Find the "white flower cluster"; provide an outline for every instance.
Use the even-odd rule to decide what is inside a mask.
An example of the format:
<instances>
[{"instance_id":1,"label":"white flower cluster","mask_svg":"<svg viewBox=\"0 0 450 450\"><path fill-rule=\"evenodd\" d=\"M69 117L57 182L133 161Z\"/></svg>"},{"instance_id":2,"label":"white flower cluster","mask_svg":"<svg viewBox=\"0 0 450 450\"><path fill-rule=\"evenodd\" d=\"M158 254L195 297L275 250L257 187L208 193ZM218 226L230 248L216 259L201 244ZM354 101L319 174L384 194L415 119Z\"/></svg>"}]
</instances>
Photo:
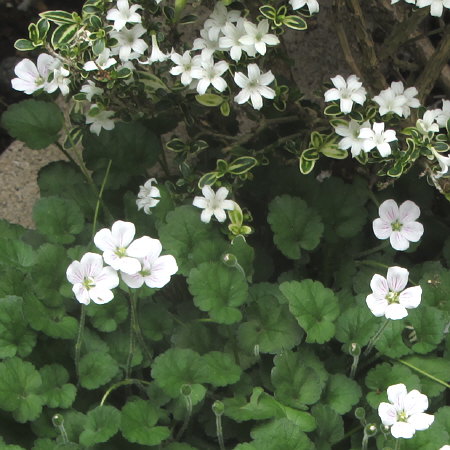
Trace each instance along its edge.
<instances>
[{"instance_id":1,"label":"white flower cluster","mask_svg":"<svg viewBox=\"0 0 450 450\"><path fill-rule=\"evenodd\" d=\"M138 198L136 202L139 210L143 209L145 214L151 214L150 208L154 207L159 203L161 195L159 190L153 183L157 184L156 178L151 178L142 186L140 186L140 190L138 194Z\"/></svg>"},{"instance_id":2,"label":"white flower cluster","mask_svg":"<svg viewBox=\"0 0 450 450\"><path fill-rule=\"evenodd\" d=\"M419 8L422 8L430 6L430 15L437 17L442 17L444 7L450 10L450 0L403 0L406 2L415 5ZM399 3L399 0L391 0L391 4Z\"/></svg>"},{"instance_id":3,"label":"white flower cluster","mask_svg":"<svg viewBox=\"0 0 450 450\"><path fill-rule=\"evenodd\" d=\"M59 89L63 95L69 94L69 71L65 68L60 60L48 54L43 53L38 56L37 61L37 65L29 59L24 59L16 65L14 71L17 77L11 80L12 87L16 90L21 91L29 95L42 89L48 93L52 93Z\"/></svg>"},{"instance_id":4,"label":"white flower cluster","mask_svg":"<svg viewBox=\"0 0 450 450\"><path fill-rule=\"evenodd\" d=\"M280 42L277 36L269 33L269 23L266 18L255 24L241 16L241 12L237 10L228 10L222 2L217 2L213 11L204 24L204 28L200 32L200 37L194 40L192 49L181 54L174 52L170 55L171 61L176 65L169 71L172 75L179 76L182 84L196 90L200 95L205 94L210 87L219 92L224 92L228 86L223 76L230 68L228 62L220 58L217 62L214 58L218 53L227 52L232 60L236 62L240 61L244 53L250 57L266 54L267 46L275 46ZM247 66L247 75L241 72L234 72L234 81L242 91L233 98L237 103L242 104L250 100L254 109L260 109L263 105L263 98L274 99L275 91L268 86L275 80L271 70L262 74L258 64L252 63ZM201 53L193 55L196 51Z\"/></svg>"},{"instance_id":5,"label":"white flower cluster","mask_svg":"<svg viewBox=\"0 0 450 450\"><path fill-rule=\"evenodd\" d=\"M98 304L105 304L113 299L112 289L119 285L119 272L124 283L131 288L138 288L145 284L151 288L161 288L169 282L171 277L178 271L177 263L172 255L160 256L162 246L159 240L144 236L134 240L135 232L135 226L132 222L116 221L110 229L105 228L98 231L94 237L94 244L103 252L102 256L98 254L89 252L84 255L80 261L73 261L67 269L66 273L68 281L73 284L73 291L78 301L87 305L92 301ZM103 263L104 261L108 266L104 268Z\"/></svg>"},{"instance_id":6,"label":"white flower cluster","mask_svg":"<svg viewBox=\"0 0 450 450\"><path fill-rule=\"evenodd\" d=\"M389 156L392 151L390 143L397 141L396 131L392 130L385 130L385 122L377 122L371 123L367 121L361 123L351 118L349 121L341 120L335 126L335 133L342 137L338 144L339 148L346 150L350 149L352 156L357 157L363 152L367 153L376 148L382 157ZM420 101L415 97L419 94L415 87L404 88L403 82L392 82L390 87L382 91L371 99L378 105L378 112L380 116L394 114L400 117L407 118L411 115L411 108L420 108ZM352 112L354 104L364 105L368 93L356 75L350 75L346 80L340 75L330 79L335 87L326 91L324 95L326 102L339 101L340 112L347 114ZM445 128L450 117L450 100L443 100L442 109L429 110L424 113L423 117L417 120L416 127L425 137L430 133L437 133L441 128ZM434 175L438 178L447 172L450 165L450 158L441 155L435 150L431 149L440 166L440 171Z\"/></svg>"}]
</instances>

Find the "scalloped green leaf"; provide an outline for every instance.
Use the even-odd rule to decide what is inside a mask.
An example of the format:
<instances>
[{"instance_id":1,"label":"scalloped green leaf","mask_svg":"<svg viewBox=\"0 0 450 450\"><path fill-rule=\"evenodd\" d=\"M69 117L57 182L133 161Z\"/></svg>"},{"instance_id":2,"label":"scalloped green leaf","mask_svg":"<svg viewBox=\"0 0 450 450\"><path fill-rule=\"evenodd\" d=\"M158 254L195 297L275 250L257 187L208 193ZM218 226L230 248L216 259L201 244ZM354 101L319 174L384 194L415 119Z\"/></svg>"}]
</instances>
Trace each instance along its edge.
<instances>
[{"instance_id":1,"label":"scalloped green leaf","mask_svg":"<svg viewBox=\"0 0 450 450\"><path fill-rule=\"evenodd\" d=\"M19 268L28 268L32 266L36 263L36 254L31 246L19 240L13 239L6 237L2 237L0 240L0 265L11 266Z\"/></svg>"},{"instance_id":2,"label":"scalloped green leaf","mask_svg":"<svg viewBox=\"0 0 450 450\"><path fill-rule=\"evenodd\" d=\"M286 257L293 259L299 259L301 256L301 249L312 250L319 244L324 228L321 218L313 209L309 208L305 201L297 197L293 197L289 195L282 195L272 200L269 205L268 221L274 234L274 240L275 244Z\"/></svg>"},{"instance_id":3,"label":"scalloped green leaf","mask_svg":"<svg viewBox=\"0 0 450 450\"><path fill-rule=\"evenodd\" d=\"M159 411L150 401L140 400L134 401L130 401L121 409L121 421L120 428L123 435L129 442L135 443L148 446L154 446L158 445L165 440L172 434L168 427L159 426L155 426L159 418Z\"/></svg>"},{"instance_id":4,"label":"scalloped green leaf","mask_svg":"<svg viewBox=\"0 0 450 450\"><path fill-rule=\"evenodd\" d=\"M412 350L417 353L424 354L428 353L437 347L444 337L444 330L448 322L448 320L445 313L434 307L422 305L420 306L422 307L409 311L408 318L414 330L414 342L412 346Z\"/></svg>"},{"instance_id":5,"label":"scalloped green leaf","mask_svg":"<svg viewBox=\"0 0 450 450\"><path fill-rule=\"evenodd\" d=\"M328 341L335 335L335 326L333 322L339 316L339 306L335 294L329 289L324 287L320 282L311 280L304 280L300 282L297 281L285 282L280 285L280 289L283 294L289 301L289 308L291 312L297 320L299 324L307 333L306 342L311 343L323 343Z\"/></svg>"},{"instance_id":6,"label":"scalloped green leaf","mask_svg":"<svg viewBox=\"0 0 450 450\"><path fill-rule=\"evenodd\" d=\"M316 420L317 428L314 432L315 437L314 442L317 449L326 449L331 448L332 445L340 441L344 436L344 423L341 416L329 406L321 404L317 404L312 407L311 411Z\"/></svg>"},{"instance_id":7,"label":"scalloped green leaf","mask_svg":"<svg viewBox=\"0 0 450 450\"><path fill-rule=\"evenodd\" d=\"M339 316L336 322L336 331L335 335L336 339L345 344L357 343L361 346L365 346L376 332L379 327L379 321L370 311L365 305L350 307Z\"/></svg>"},{"instance_id":8,"label":"scalloped green leaf","mask_svg":"<svg viewBox=\"0 0 450 450\"><path fill-rule=\"evenodd\" d=\"M217 351L213 351L201 356L201 360L204 370L203 382L211 384L214 386L221 387L234 384L240 379L242 371L240 367L236 364L234 359L230 354Z\"/></svg>"},{"instance_id":9,"label":"scalloped green leaf","mask_svg":"<svg viewBox=\"0 0 450 450\"><path fill-rule=\"evenodd\" d=\"M64 122L63 116L61 111L55 104L47 102L28 99L12 105L3 114L1 118L1 123L11 136L26 143L26 145L32 149L43 149L57 141L59 134Z\"/></svg>"},{"instance_id":10,"label":"scalloped green leaf","mask_svg":"<svg viewBox=\"0 0 450 450\"><path fill-rule=\"evenodd\" d=\"M80 436L80 443L87 447L107 441L118 432L121 421L121 412L112 406L106 405L96 407L96 408L88 412L84 428Z\"/></svg>"},{"instance_id":11,"label":"scalloped green leaf","mask_svg":"<svg viewBox=\"0 0 450 450\"><path fill-rule=\"evenodd\" d=\"M189 290L194 297L194 304L201 310L209 313L210 317L215 321L222 323L229 324L237 322L242 319L242 314L238 308L246 301L247 297L248 286L243 274L235 268L230 268L221 263L208 263L206 262L191 270L188 279Z\"/></svg>"},{"instance_id":12,"label":"scalloped green leaf","mask_svg":"<svg viewBox=\"0 0 450 450\"><path fill-rule=\"evenodd\" d=\"M78 205L74 201L57 197L47 197L38 199L33 208L33 218L36 224L38 231L45 235L50 242L65 244L72 243L75 239L75 235L79 234L83 229L84 225L84 216Z\"/></svg>"},{"instance_id":13,"label":"scalloped green leaf","mask_svg":"<svg viewBox=\"0 0 450 450\"><path fill-rule=\"evenodd\" d=\"M350 411L353 406L357 404L362 394L361 388L358 383L342 374L329 375L330 376L322 397L321 402L332 408L338 414L342 415Z\"/></svg>"},{"instance_id":14,"label":"scalloped green leaf","mask_svg":"<svg viewBox=\"0 0 450 450\"><path fill-rule=\"evenodd\" d=\"M69 377L69 373L61 364L50 364L42 367L39 371L41 375L42 381L41 389L40 390L41 394L45 400L46 405L51 408L61 408L66 409L70 408L75 399L77 389L74 384L68 383Z\"/></svg>"},{"instance_id":15,"label":"scalloped green leaf","mask_svg":"<svg viewBox=\"0 0 450 450\"><path fill-rule=\"evenodd\" d=\"M39 393L42 382L40 374L30 362L24 362L20 358L14 357L6 360L0 363L0 408L6 411L10 411L17 422L23 423L29 421L34 420L40 415L44 401L43 397Z\"/></svg>"},{"instance_id":16,"label":"scalloped green leaf","mask_svg":"<svg viewBox=\"0 0 450 450\"><path fill-rule=\"evenodd\" d=\"M97 351L93 351L85 355L80 359L79 368L79 378L81 386L87 389L95 389L109 382L118 372L119 368L117 363L109 354Z\"/></svg>"}]
</instances>

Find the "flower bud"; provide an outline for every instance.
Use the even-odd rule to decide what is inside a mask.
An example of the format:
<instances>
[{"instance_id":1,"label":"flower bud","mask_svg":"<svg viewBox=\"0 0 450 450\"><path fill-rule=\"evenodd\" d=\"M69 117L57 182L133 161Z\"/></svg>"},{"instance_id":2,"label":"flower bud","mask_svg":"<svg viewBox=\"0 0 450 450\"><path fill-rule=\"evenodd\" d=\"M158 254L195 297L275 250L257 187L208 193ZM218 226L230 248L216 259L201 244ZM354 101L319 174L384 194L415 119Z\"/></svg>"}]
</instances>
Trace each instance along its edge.
<instances>
[{"instance_id":1,"label":"flower bud","mask_svg":"<svg viewBox=\"0 0 450 450\"><path fill-rule=\"evenodd\" d=\"M224 411L224 404L220 401L217 400L213 403L212 408L212 409L215 415L220 417L221 416L223 415Z\"/></svg>"}]
</instances>

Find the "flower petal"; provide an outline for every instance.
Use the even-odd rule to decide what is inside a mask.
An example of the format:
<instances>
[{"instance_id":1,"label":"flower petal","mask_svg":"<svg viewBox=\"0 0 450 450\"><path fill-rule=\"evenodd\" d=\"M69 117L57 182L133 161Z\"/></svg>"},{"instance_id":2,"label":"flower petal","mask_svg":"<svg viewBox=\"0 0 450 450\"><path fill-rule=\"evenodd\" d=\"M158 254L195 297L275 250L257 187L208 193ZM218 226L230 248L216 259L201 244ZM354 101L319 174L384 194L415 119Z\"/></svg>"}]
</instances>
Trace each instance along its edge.
<instances>
[{"instance_id":1,"label":"flower petal","mask_svg":"<svg viewBox=\"0 0 450 450\"><path fill-rule=\"evenodd\" d=\"M384 315L388 304L387 300L383 299L380 298L372 294L371 294L366 297L366 303L369 308L374 316L376 317L380 317Z\"/></svg>"},{"instance_id":2,"label":"flower petal","mask_svg":"<svg viewBox=\"0 0 450 450\"><path fill-rule=\"evenodd\" d=\"M432 415L424 413L417 413L419 414L415 414L408 418L408 423L412 425L415 429L420 431L429 428L434 421L434 415Z\"/></svg>"},{"instance_id":3,"label":"flower petal","mask_svg":"<svg viewBox=\"0 0 450 450\"><path fill-rule=\"evenodd\" d=\"M407 311L405 307L397 303L393 303L393 304L388 305L385 312L385 317L388 319L395 320L399 320L407 316L408 315Z\"/></svg>"},{"instance_id":4,"label":"flower petal","mask_svg":"<svg viewBox=\"0 0 450 450\"><path fill-rule=\"evenodd\" d=\"M378 407L378 414L384 426L390 426L392 425L396 422L397 418L397 411L393 405L389 403L383 402L381 402Z\"/></svg>"},{"instance_id":5,"label":"flower petal","mask_svg":"<svg viewBox=\"0 0 450 450\"><path fill-rule=\"evenodd\" d=\"M408 240L411 242L418 242L422 236L424 231L424 228L422 224L418 222L409 222L404 224L401 230L402 235Z\"/></svg>"},{"instance_id":6,"label":"flower petal","mask_svg":"<svg viewBox=\"0 0 450 450\"><path fill-rule=\"evenodd\" d=\"M407 439L412 438L415 432L415 428L410 424L405 422L396 422L391 428L391 433L394 438L403 438Z\"/></svg>"},{"instance_id":7,"label":"flower petal","mask_svg":"<svg viewBox=\"0 0 450 450\"><path fill-rule=\"evenodd\" d=\"M382 219L378 218L374 220L372 225L375 236L379 239L385 239L389 238L392 233L392 228L391 223Z\"/></svg>"},{"instance_id":8,"label":"flower petal","mask_svg":"<svg viewBox=\"0 0 450 450\"><path fill-rule=\"evenodd\" d=\"M409 200L407 200L401 204L399 208L399 218L402 223L414 221L419 218L420 214L420 208L413 202Z\"/></svg>"},{"instance_id":9,"label":"flower petal","mask_svg":"<svg viewBox=\"0 0 450 450\"><path fill-rule=\"evenodd\" d=\"M136 232L134 223L121 221L119 220L112 225L111 232L114 241L118 247L122 247L126 248L132 241Z\"/></svg>"},{"instance_id":10,"label":"flower petal","mask_svg":"<svg viewBox=\"0 0 450 450\"><path fill-rule=\"evenodd\" d=\"M388 268L387 275L387 282L390 290L398 293L404 290L408 282L409 273L407 269L396 266Z\"/></svg>"},{"instance_id":11,"label":"flower petal","mask_svg":"<svg viewBox=\"0 0 450 450\"><path fill-rule=\"evenodd\" d=\"M403 400L406 395L407 395L407 391L406 387L403 383L399 383L399 384L392 385L387 388L387 392L388 400L394 405L396 409L400 410L403 409Z\"/></svg>"},{"instance_id":12,"label":"flower petal","mask_svg":"<svg viewBox=\"0 0 450 450\"><path fill-rule=\"evenodd\" d=\"M416 414L421 413L428 409L429 404L428 403L428 397L418 391L419 390L414 389L407 394L404 399L404 408L409 417Z\"/></svg>"},{"instance_id":13,"label":"flower petal","mask_svg":"<svg viewBox=\"0 0 450 450\"><path fill-rule=\"evenodd\" d=\"M403 251L409 248L409 242L400 231L393 231L390 237L390 241L391 245L394 249L399 251Z\"/></svg>"},{"instance_id":14,"label":"flower petal","mask_svg":"<svg viewBox=\"0 0 450 450\"><path fill-rule=\"evenodd\" d=\"M394 222L399 219L399 209L397 204L394 200L390 199L385 201L380 205L379 210L379 214L380 218L387 222L391 223Z\"/></svg>"},{"instance_id":15,"label":"flower petal","mask_svg":"<svg viewBox=\"0 0 450 450\"><path fill-rule=\"evenodd\" d=\"M422 289L420 286L415 286L407 289L400 293L399 298L399 303L406 308L410 309L415 308L419 305L421 301Z\"/></svg>"},{"instance_id":16,"label":"flower petal","mask_svg":"<svg viewBox=\"0 0 450 450\"><path fill-rule=\"evenodd\" d=\"M378 274L375 274L372 278L370 284L370 286L373 292L377 297L384 298L389 292L389 284L386 278Z\"/></svg>"}]
</instances>

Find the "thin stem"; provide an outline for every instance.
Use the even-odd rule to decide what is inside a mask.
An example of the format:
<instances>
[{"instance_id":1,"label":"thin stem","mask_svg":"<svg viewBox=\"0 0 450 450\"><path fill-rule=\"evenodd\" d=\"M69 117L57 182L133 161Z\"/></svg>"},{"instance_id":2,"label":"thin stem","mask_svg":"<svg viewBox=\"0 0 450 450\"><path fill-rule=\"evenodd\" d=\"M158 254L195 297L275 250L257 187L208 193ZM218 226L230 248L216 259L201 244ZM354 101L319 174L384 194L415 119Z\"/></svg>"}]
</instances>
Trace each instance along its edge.
<instances>
[{"instance_id":1,"label":"thin stem","mask_svg":"<svg viewBox=\"0 0 450 450\"><path fill-rule=\"evenodd\" d=\"M86 313L85 305L83 303L81 306L81 312L78 331L77 339L75 347L75 361L76 371L78 383L79 383L80 374L79 371L79 365L81 349L83 339Z\"/></svg>"},{"instance_id":2,"label":"thin stem","mask_svg":"<svg viewBox=\"0 0 450 450\"><path fill-rule=\"evenodd\" d=\"M371 351L378 340L382 334L389 323L389 319L385 319L385 321L380 328L376 333L370 340L364 352L364 356L367 356Z\"/></svg>"},{"instance_id":3,"label":"thin stem","mask_svg":"<svg viewBox=\"0 0 450 450\"><path fill-rule=\"evenodd\" d=\"M112 162L112 160L109 160L109 162L102 183L97 199L94 215L93 225L92 226L92 237L94 237L96 231L96 227L98 216L100 205L101 200L106 182L108 177Z\"/></svg>"},{"instance_id":4,"label":"thin stem","mask_svg":"<svg viewBox=\"0 0 450 450\"><path fill-rule=\"evenodd\" d=\"M146 344L141 330L138 318L136 296L135 292L130 293L130 304L132 316L132 324L134 332L142 349L146 356L150 363L152 361L152 357L151 353Z\"/></svg>"},{"instance_id":5,"label":"thin stem","mask_svg":"<svg viewBox=\"0 0 450 450\"><path fill-rule=\"evenodd\" d=\"M220 450L225 450L225 449L222 426L221 415L217 414L216 415L216 426L217 434Z\"/></svg>"},{"instance_id":6,"label":"thin stem","mask_svg":"<svg viewBox=\"0 0 450 450\"><path fill-rule=\"evenodd\" d=\"M397 359L396 361L414 370L424 376L444 386L448 389L450 389L450 384L426 372L410 363L407 362L403 360Z\"/></svg>"},{"instance_id":7,"label":"thin stem","mask_svg":"<svg viewBox=\"0 0 450 450\"><path fill-rule=\"evenodd\" d=\"M358 365L359 359L359 355L354 355L350 373L350 377L352 380L355 376Z\"/></svg>"},{"instance_id":8,"label":"thin stem","mask_svg":"<svg viewBox=\"0 0 450 450\"><path fill-rule=\"evenodd\" d=\"M57 141L54 144L68 159L72 164L78 168L79 168L79 166L75 160L73 158L61 144Z\"/></svg>"},{"instance_id":9,"label":"thin stem","mask_svg":"<svg viewBox=\"0 0 450 450\"><path fill-rule=\"evenodd\" d=\"M175 439L177 441L179 440L186 430L190 420L192 413L192 400L190 395L184 395L185 402L186 406L186 413L184 421L182 426L178 432Z\"/></svg>"},{"instance_id":10,"label":"thin stem","mask_svg":"<svg viewBox=\"0 0 450 450\"><path fill-rule=\"evenodd\" d=\"M377 267L387 269L389 268L389 266L385 264L372 260L359 260L355 262L358 264L362 264L374 267Z\"/></svg>"},{"instance_id":11,"label":"thin stem","mask_svg":"<svg viewBox=\"0 0 450 450\"><path fill-rule=\"evenodd\" d=\"M393 450L400 450L401 446L401 439L397 438L396 440L395 449Z\"/></svg>"},{"instance_id":12,"label":"thin stem","mask_svg":"<svg viewBox=\"0 0 450 450\"><path fill-rule=\"evenodd\" d=\"M363 450L367 450L368 445L369 437L365 431L363 436L361 448Z\"/></svg>"},{"instance_id":13,"label":"thin stem","mask_svg":"<svg viewBox=\"0 0 450 450\"><path fill-rule=\"evenodd\" d=\"M357 255L356 256L357 259L370 255L379 251L383 250L388 247L389 243L389 241L385 241L380 244L372 248L362 252Z\"/></svg>"},{"instance_id":14,"label":"thin stem","mask_svg":"<svg viewBox=\"0 0 450 450\"><path fill-rule=\"evenodd\" d=\"M138 379L134 379L130 378L131 379L126 379L114 384L106 391L101 400L100 405L101 406L103 406L105 402L111 393L111 392L120 387L125 385L134 384L142 384L151 385L151 383L147 381Z\"/></svg>"},{"instance_id":15,"label":"thin stem","mask_svg":"<svg viewBox=\"0 0 450 450\"><path fill-rule=\"evenodd\" d=\"M132 359L134 355L135 345L134 319L134 316L135 312L133 307L130 307L130 329L129 346L129 350L126 364L125 377L126 379L130 378L131 367L132 363Z\"/></svg>"}]
</instances>

